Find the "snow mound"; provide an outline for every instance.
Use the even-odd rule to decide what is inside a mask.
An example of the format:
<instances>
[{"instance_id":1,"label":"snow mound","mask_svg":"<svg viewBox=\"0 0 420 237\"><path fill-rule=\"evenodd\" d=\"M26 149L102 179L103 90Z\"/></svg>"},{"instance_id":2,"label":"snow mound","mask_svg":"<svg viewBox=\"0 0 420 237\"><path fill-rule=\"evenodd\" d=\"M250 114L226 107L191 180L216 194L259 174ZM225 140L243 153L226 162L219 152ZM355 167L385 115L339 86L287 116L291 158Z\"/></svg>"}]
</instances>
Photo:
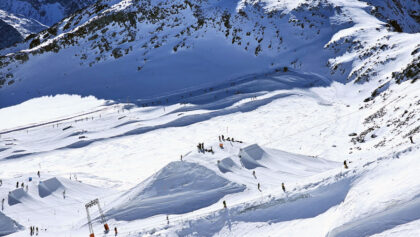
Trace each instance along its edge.
<instances>
[{"instance_id":1,"label":"snow mound","mask_svg":"<svg viewBox=\"0 0 420 237\"><path fill-rule=\"evenodd\" d=\"M1 211L0 214L0 236L5 236L13 233L21 229L22 227L22 226L18 224L18 223L2 213Z\"/></svg>"},{"instance_id":2,"label":"snow mound","mask_svg":"<svg viewBox=\"0 0 420 237\"><path fill-rule=\"evenodd\" d=\"M39 196L42 198L46 197L50 195L57 190L61 188L64 188L63 184L56 178L55 177L44 181L41 181L39 185L38 186Z\"/></svg>"},{"instance_id":3,"label":"snow mound","mask_svg":"<svg viewBox=\"0 0 420 237\"><path fill-rule=\"evenodd\" d=\"M219 176L213 171L203 166L193 163L179 161L170 163L153 176L144 182L138 185L119 198L120 202L106 214L118 220L128 221L145 218L160 214L180 214L189 212L214 204L227 194L241 192L245 190L245 186L237 184Z\"/></svg>"},{"instance_id":4,"label":"snow mound","mask_svg":"<svg viewBox=\"0 0 420 237\"><path fill-rule=\"evenodd\" d=\"M265 151L260 147L256 144L253 144L248 146L241 149L239 153L240 159L241 157L241 162L244 167L248 169L253 169L259 167L265 167L258 162L258 161L263 159L263 157L267 155Z\"/></svg>"},{"instance_id":5,"label":"snow mound","mask_svg":"<svg viewBox=\"0 0 420 237\"><path fill-rule=\"evenodd\" d=\"M232 159L228 157L229 158L225 158L219 162L218 163L218 167L219 169L222 173L233 172L232 170L237 167L238 167Z\"/></svg>"},{"instance_id":6,"label":"snow mound","mask_svg":"<svg viewBox=\"0 0 420 237\"><path fill-rule=\"evenodd\" d=\"M29 195L25 192L23 188L19 188L12 191L8 194L8 204L11 206L21 203L23 199L28 198L29 198Z\"/></svg>"}]
</instances>

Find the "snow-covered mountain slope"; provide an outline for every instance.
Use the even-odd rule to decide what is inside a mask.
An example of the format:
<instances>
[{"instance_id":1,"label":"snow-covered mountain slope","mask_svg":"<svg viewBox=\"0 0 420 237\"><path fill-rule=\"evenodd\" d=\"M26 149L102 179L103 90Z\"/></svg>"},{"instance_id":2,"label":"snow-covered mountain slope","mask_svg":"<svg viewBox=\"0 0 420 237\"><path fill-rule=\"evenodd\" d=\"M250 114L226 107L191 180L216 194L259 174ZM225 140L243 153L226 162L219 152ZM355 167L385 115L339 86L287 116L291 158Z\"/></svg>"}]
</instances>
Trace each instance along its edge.
<instances>
[{"instance_id":1,"label":"snow-covered mountain slope","mask_svg":"<svg viewBox=\"0 0 420 237\"><path fill-rule=\"evenodd\" d=\"M13 14L17 15L21 15L26 18L35 20L41 22L42 24L50 26L58 22L64 18L72 14L78 10L87 6L95 2L97 0L2 0L0 3L0 9Z\"/></svg>"},{"instance_id":2,"label":"snow-covered mountain slope","mask_svg":"<svg viewBox=\"0 0 420 237\"><path fill-rule=\"evenodd\" d=\"M16 42L24 41L22 40L31 34L34 34L40 32L48 27L35 20L23 17L22 15L15 15L11 13L1 10L0 11L0 19L2 20L14 28L20 33L23 38L19 41Z\"/></svg>"},{"instance_id":3,"label":"snow-covered mountain slope","mask_svg":"<svg viewBox=\"0 0 420 237\"><path fill-rule=\"evenodd\" d=\"M305 72L323 74L336 81L353 80L360 83L370 79L380 85L381 81L390 80L393 72L400 72L419 55L415 53L420 39L419 33L396 33L391 25L381 20L387 18L387 10L378 8L382 18L377 18L370 13L376 8L361 1L314 1L307 3L296 1L221 2L216 0L200 1L118 1L104 0L84 9L22 44L1 53L15 52L1 58L0 73L1 81L0 106L12 105L37 96L65 93L74 93L121 101L142 99L208 83L221 82L250 74L277 71L286 67ZM407 21L407 32L415 31L414 22ZM407 3L405 8L416 13L417 5ZM374 0L370 4L381 5Z\"/></svg>"},{"instance_id":4,"label":"snow-covered mountain slope","mask_svg":"<svg viewBox=\"0 0 420 237\"><path fill-rule=\"evenodd\" d=\"M309 236L321 237L368 236L416 236L419 232L420 208L419 147L420 119L419 77L420 59L418 24L418 5L416 1L336 0L309 1L297 0L220 1L214 0L186 1L102 0L80 11L21 43L1 51L0 66L0 199L6 198L4 209L0 213L0 233L7 232L13 237L27 236L30 226L38 226L42 236L85 236L89 234L84 204L98 197L111 230L118 228L118 236ZM95 209L91 214L95 236L114 236L113 232L102 234L104 226ZM205 152L197 150L197 143L204 143Z\"/></svg>"}]
</instances>

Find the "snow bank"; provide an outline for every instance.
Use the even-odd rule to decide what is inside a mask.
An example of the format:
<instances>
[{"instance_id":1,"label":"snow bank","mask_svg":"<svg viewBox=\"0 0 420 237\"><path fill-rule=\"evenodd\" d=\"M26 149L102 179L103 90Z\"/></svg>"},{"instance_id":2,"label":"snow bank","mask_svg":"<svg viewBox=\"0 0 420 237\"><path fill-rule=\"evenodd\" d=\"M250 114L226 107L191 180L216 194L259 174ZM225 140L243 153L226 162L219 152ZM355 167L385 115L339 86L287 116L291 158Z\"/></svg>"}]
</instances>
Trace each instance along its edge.
<instances>
[{"instance_id":1,"label":"snow bank","mask_svg":"<svg viewBox=\"0 0 420 237\"><path fill-rule=\"evenodd\" d=\"M135 187L120 198L120 202L106 214L115 219L129 221L148 217L160 214L180 214L189 212L214 204L226 195L239 192L244 191L246 187L229 181L219 176L213 171L203 166L193 163L179 161L170 163L156 174L144 182Z\"/></svg>"},{"instance_id":2,"label":"snow bank","mask_svg":"<svg viewBox=\"0 0 420 237\"><path fill-rule=\"evenodd\" d=\"M58 95L56 96L46 96L29 100L20 104L13 106L0 109L0 131L26 125L48 121L79 113L87 112L104 104L105 100L99 100L92 96L84 97L77 95Z\"/></svg>"},{"instance_id":3,"label":"snow bank","mask_svg":"<svg viewBox=\"0 0 420 237\"><path fill-rule=\"evenodd\" d=\"M18 223L2 213L1 211L0 214L0 236L5 236L13 233L17 231L22 228L22 226L18 224Z\"/></svg>"}]
</instances>

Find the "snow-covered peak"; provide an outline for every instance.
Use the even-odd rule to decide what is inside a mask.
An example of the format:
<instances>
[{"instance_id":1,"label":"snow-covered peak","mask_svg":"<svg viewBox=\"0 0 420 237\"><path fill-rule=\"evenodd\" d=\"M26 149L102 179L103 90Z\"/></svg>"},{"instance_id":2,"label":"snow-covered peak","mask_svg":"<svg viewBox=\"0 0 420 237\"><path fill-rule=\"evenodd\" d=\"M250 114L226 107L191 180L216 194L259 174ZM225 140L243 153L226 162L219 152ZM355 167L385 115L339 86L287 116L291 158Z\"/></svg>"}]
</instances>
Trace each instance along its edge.
<instances>
[{"instance_id":1,"label":"snow-covered peak","mask_svg":"<svg viewBox=\"0 0 420 237\"><path fill-rule=\"evenodd\" d=\"M0 8L8 12L18 15L22 15L27 18L39 21L43 24L51 26L65 17L84 7L85 7L95 2L97 0L30 0L2 0L0 3Z\"/></svg>"}]
</instances>

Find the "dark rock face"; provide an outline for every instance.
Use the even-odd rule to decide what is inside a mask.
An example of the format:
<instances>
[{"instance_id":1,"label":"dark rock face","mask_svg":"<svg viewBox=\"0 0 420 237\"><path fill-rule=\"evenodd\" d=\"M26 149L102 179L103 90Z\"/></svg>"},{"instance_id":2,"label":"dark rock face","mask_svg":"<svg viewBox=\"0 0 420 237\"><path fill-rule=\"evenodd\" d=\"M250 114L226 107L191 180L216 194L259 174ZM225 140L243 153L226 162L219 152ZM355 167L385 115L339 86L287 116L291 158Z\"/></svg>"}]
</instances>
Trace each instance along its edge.
<instances>
[{"instance_id":1,"label":"dark rock face","mask_svg":"<svg viewBox=\"0 0 420 237\"><path fill-rule=\"evenodd\" d=\"M2 20L0 20L0 49L8 47L16 43L23 41L23 38L19 32L13 27L9 25Z\"/></svg>"}]
</instances>

